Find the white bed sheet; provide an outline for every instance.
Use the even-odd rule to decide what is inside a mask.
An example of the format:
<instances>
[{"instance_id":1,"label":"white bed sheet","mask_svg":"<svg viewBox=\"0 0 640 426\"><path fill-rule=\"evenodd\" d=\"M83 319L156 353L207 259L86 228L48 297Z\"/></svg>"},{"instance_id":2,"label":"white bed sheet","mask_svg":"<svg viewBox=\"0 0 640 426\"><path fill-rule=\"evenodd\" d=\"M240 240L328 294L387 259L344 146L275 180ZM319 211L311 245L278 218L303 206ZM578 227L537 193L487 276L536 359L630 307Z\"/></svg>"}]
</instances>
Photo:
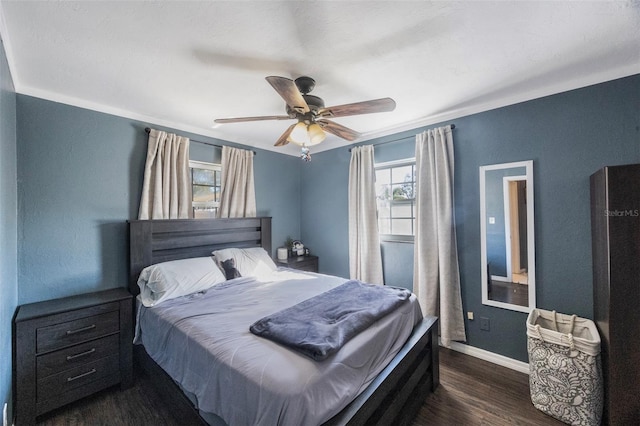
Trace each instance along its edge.
<instances>
[{"instance_id":1,"label":"white bed sheet","mask_svg":"<svg viewBox=\"0 0 640 426\"><path fill-rule=\"evenodd\" d=\"M413 327L423 316L415 296L396 311L386 316L348 342L342 349L322 362L317 362L292 350L250 333L249 326L258 319L300 302L347 281L342 278L281 268L260 282L252 278L239 278L214 286L206 292L174 299L150 308L140 307L137 326L137 341L143 343L147 352L186 392L194 396L199 410L217 415L229 425L318 425L334 416L353 400L375 378L397 353L410 335Z\"/></svg>"}]
</instances>

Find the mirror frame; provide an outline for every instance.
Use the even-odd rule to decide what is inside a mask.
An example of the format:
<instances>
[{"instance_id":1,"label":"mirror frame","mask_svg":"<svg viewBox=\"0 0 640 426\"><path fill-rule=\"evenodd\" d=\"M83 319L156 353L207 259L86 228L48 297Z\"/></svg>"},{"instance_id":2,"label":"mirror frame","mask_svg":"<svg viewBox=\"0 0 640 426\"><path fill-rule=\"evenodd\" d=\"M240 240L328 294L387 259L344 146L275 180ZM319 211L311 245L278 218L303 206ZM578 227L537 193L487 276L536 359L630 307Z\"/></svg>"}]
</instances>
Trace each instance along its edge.
<instances>
[{"instance_id":1,"label":"mirror frame","mask_svg":"<svg viewBox=\"0 0 640 426\"><path fill-rule=\"evenodd\" d=\"M481 250L482 304L507 309L528 313L536 307L535 245L534 218L534 193L533 170L533 160L481 166L479 171L480 177L480 212ZM487 251L486 225L487 221L486 212L486 204L485 177L487 171L524 167L527 187L526 189L527 205L527 258L528 266L527 270L528 274L528 306L524 306L492 300L488 298Z\"/></svg>"}]
</instances>

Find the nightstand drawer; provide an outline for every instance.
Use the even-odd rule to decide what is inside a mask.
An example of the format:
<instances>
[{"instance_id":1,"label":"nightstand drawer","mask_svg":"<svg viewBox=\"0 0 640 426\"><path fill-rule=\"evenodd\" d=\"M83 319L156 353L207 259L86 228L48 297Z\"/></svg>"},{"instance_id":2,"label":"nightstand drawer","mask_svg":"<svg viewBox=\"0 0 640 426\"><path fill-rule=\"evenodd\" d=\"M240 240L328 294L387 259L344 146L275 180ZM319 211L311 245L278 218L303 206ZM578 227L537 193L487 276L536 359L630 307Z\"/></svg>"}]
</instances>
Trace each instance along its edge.
<instances>
[{"instance_id":1,"label":"nightstand drawer","mask_svg":"<svg viewBox=\"0 0 640 426\"><path fill-rule=\"evenodd\" d=\"M119 331L119 322L120 320L118 311L113 311L104 314L92 316L37 329L36 352L41 353L63 347L93 339Z\"/></svg>"},{"instance_id":2,"label":"nightstand drawer","mask_svg":"<svg viewBox=\"0 0 640 426\"><path fill-rule=\"evenodd\" d=\"M319 267L319 260L318 256L312 255L304 256L291 257L285 260L276 260L278 266L281 266L294 269L311 272L318 273Z\"/></svg>"},{"instance_id":3,"label":"nightstand drawer","mask_svg":"<svg viewBox=\"0 0 640 426\"><path fill-rule=\"evenodd\" d=\"M120 376L119 363L119 355L114 355L109 357L100 359L96 361L41 379L37 381L37 393L36 400L39 401L45 398L55 396L68 391L79 387L107 376Z\"/></svg>"},{"instance_id":4,"label":"nightstand drawer","mask_svg":"<svg viewBox=\"0 0 640 426\"><path fill-rule=\"evenodd\" d=\"M318 272L318 264L317 259L313 259L308 261L300 262L295 265L295 269L312 272Z\"/></svg>"},{"instance_id":5,"label":"nightstand drawer","mask_svg":"<svg viewBox=\"0 0 640 426\"><path fill-rule=\"evenodd\" d=\"M119 354L119 335L115 334L110 336L84 343L37 357L37 377L41 379L60 372L113 355Z\"/></svg>"}]
</instances>

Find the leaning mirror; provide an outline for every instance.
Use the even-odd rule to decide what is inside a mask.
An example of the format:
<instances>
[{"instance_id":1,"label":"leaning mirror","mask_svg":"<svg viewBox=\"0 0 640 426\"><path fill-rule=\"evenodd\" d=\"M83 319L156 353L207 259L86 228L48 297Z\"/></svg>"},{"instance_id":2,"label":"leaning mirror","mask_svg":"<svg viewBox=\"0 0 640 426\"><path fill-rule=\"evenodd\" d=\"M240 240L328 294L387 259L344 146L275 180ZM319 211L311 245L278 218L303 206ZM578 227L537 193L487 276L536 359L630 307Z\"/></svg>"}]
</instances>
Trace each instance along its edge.
<instances>
[{"instance_id":1,"label":"leaning mirror","mask_svg":"<svg viewBox=\"0 0 640 426\"><path fill-rule=\"evenodd\" d=\"M483 304L524 312L528 312L535 307L535 253L534 230L533 161L518 162L484 166L480 166L480 187L482 300Z\"/></svg>"}]
</instances>

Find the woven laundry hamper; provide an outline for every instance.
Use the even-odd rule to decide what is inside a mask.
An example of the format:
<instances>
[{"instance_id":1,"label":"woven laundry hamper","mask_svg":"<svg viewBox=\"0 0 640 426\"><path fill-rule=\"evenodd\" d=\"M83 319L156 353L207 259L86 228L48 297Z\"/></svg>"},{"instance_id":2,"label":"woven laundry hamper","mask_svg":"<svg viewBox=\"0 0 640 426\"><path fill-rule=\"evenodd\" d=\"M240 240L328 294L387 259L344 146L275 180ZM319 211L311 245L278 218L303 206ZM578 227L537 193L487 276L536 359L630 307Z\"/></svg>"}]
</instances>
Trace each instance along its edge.
<instances>
[{"instance_id":1,"label":"woven laundry hamper","mask_svg":"<svg viewBox=\"0 0 640 426\"><path fill-rule=\"evenodd\" d=\"M603 401L603 384L600 354L600 337L593 321L586 319L557 313L540 309L533 309L527 319L527 340L530 375L529 379L531 399L534 406L549 415L571 425L599 425L602 419Z\"/></svg>"}]
</instances>

